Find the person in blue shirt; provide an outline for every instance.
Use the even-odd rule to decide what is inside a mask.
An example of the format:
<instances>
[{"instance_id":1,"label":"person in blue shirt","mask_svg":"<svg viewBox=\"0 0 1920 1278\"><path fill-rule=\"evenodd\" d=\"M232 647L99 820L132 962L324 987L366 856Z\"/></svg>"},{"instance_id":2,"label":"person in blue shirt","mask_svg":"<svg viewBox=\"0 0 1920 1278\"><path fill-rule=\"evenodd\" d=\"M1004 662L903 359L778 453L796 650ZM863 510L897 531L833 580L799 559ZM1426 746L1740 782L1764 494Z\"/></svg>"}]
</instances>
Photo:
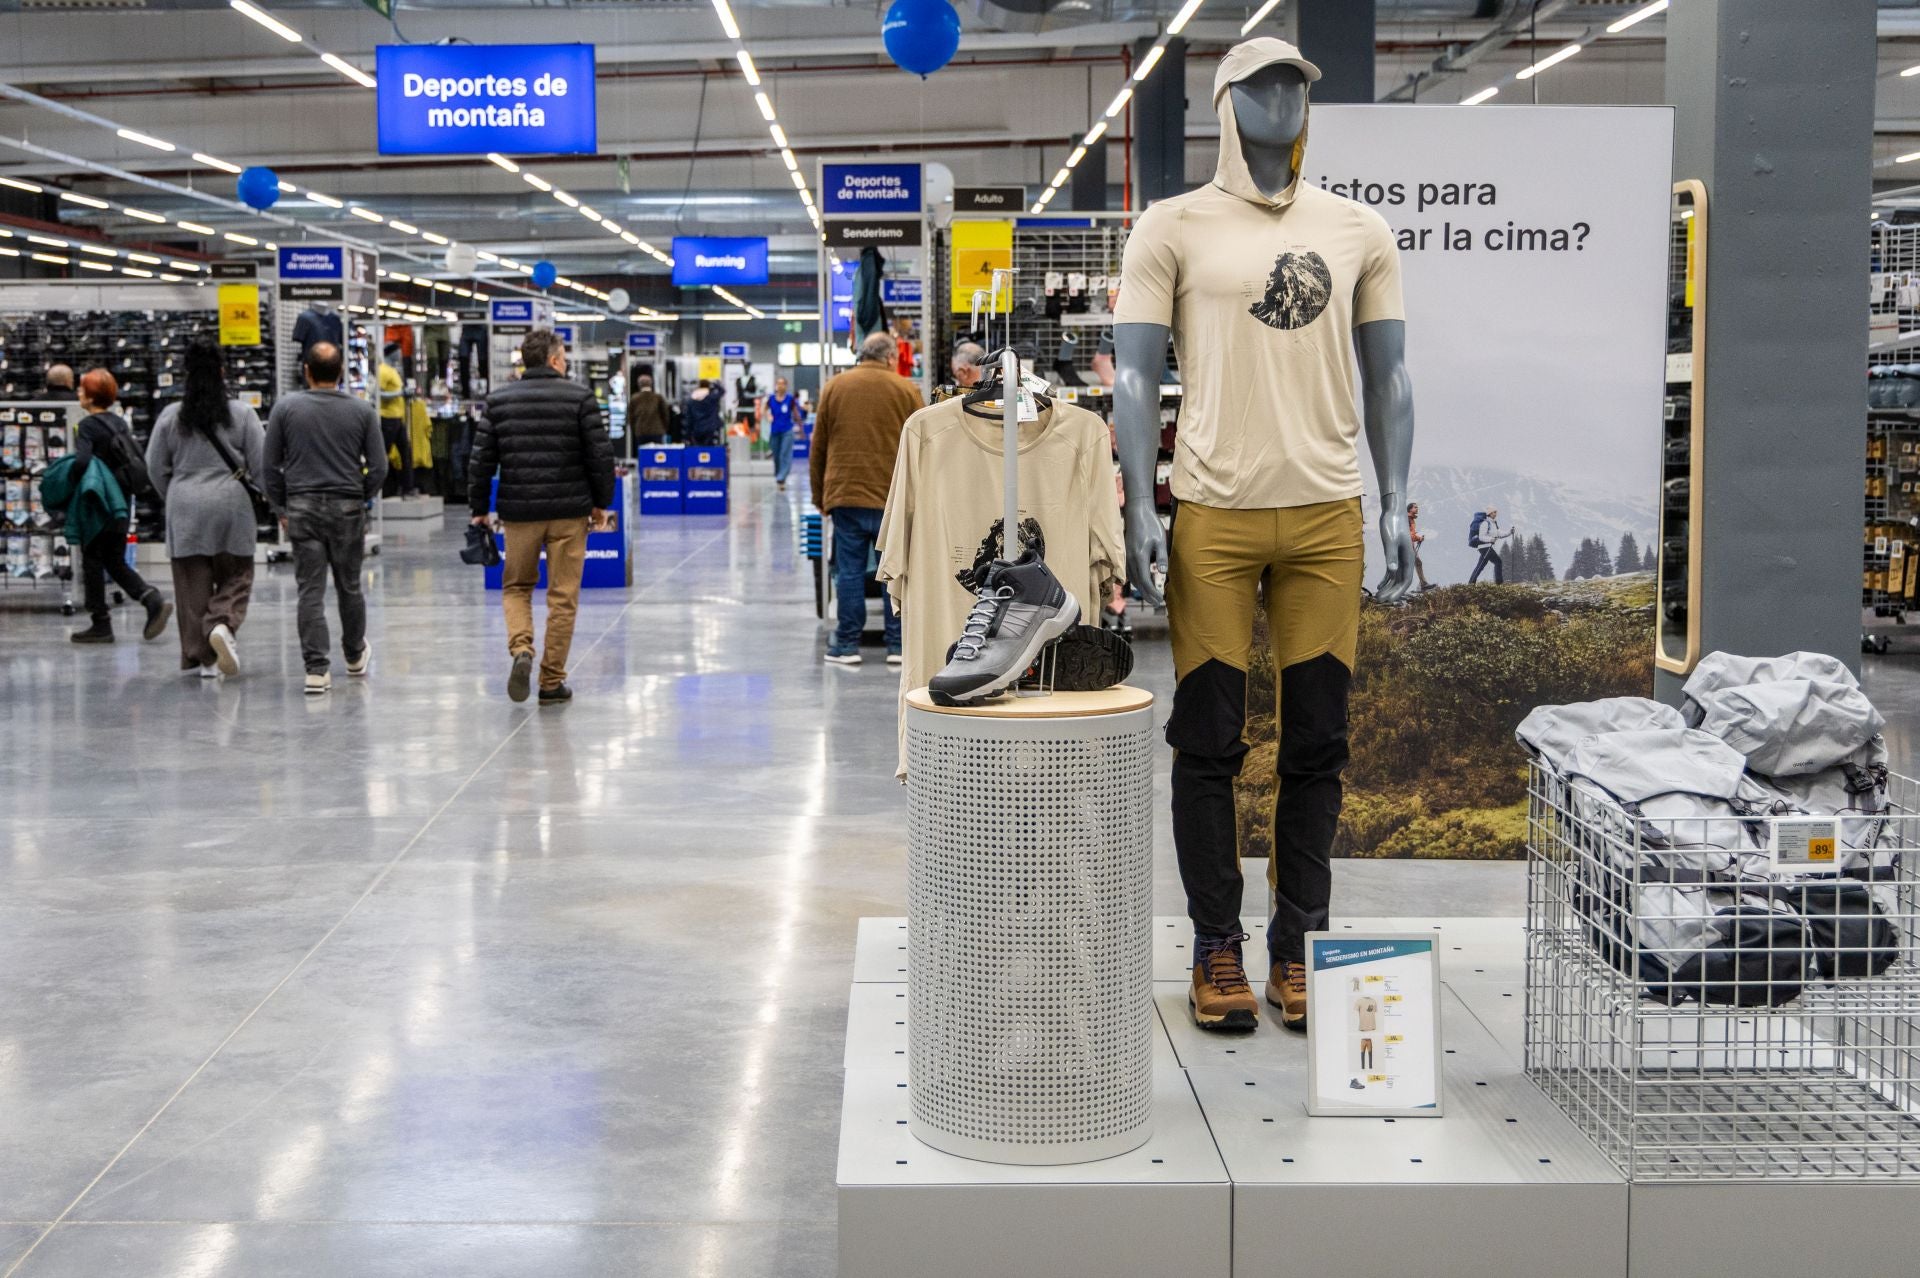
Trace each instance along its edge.
<instances>
[{"instance_id":1,"label":"person in blue shirt","mask_svg":"<svg viewBox=\"0 0 1920 1278\"><path fill-rule=\"evenodd\" d=\"M776 377L773 393L760 401L759 413L760 423L767 430L772 449L777 487L783 491L792 466L795 426L804 420L804 412L784 377Z\"/></svg>"}]
</instances>

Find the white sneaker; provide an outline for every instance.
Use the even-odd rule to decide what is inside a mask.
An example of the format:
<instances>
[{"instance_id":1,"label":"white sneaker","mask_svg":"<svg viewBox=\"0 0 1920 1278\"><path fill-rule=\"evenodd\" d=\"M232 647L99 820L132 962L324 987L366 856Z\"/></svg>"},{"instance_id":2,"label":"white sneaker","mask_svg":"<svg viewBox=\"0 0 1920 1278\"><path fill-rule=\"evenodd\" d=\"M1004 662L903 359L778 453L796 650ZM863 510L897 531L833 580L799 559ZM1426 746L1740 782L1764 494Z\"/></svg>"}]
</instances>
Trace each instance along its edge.
<instances>
[{"instance_id":1,"label":"white sneaker","mask_svg":"<svg viewBox=\"0 0 1920 1278\"><path fill-rule=\"evenodd\" d=\"M886 663L890 666L898 666L902 665L904 659L902 654L898 652L889 652L886 658Z\"/></svg>"},{"instance_id":2,"label":"white sneaker","mask_svg":"<svg viewBox=\"0 0 1920 1278\"><path fill-rule=\"evenodd\" d=\"M371 656L371 646L370 641L364 641L361 656L355 660L349 660L346 664L346 669L349 676L358 677L363 677L369 672Z\"/></svg>"},{"instance_id":3,"label":"white sneaker","mask_svg":"<svg viewBox=\"0 0 1920 1278\"><path fill-rule=\"evenodd\" d=\"M220 678L220 672L216 665L209 665L201 666L198 671L200 678L205 679L216 679Z\"/></svg>"},{"instance_id":4,"label":"white sneaker","mask_svg":"<svg viewBox=\"0 0 1920 1278\"><path fill-rule=\"evenodd\" d=\"M209 642L216 654L216 664L221 674L227 676L238 675L240 667L235 637L229 628L224 623L215 626L209 634Z\"/></svg>"},{"instance_id":5,"label":"white sneaker","mask_svg":"<svg viewBox=\"0 0 1920 1278\"><path fill-rule=\"evenodd\" d=\"M331 690L331 676L330 671L315 673L308 673L305 677L305 683L304 690L306 695L311 696L323 695Z\"/></svg>"},{"instance_id":6,"label":"white sneaker","mask_svg":"<svg viewBox=\"0 0 1920 1278\"><path fill-rule=\"evenodd\" d=\"M844 666L857 666L862 664L862 656L858 651L841 654L837 654L830 651L825 654L824 660L828 663Z\"/></svg>"}]
</instances>

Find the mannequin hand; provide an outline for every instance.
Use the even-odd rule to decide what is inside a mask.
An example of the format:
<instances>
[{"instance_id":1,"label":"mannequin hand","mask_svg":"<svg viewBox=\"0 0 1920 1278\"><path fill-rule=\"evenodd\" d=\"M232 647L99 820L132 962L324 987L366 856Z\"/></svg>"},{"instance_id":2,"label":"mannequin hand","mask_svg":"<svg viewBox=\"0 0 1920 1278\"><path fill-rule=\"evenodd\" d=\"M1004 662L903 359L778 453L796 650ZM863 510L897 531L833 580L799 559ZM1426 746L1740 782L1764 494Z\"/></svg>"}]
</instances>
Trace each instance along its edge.
<instances>
[{"instance_id":1,"label":"mannequin hand","mask_svg":"<svg viewBox=\"0 0 1920 1278\"><path fill-rule=\"evenodd\" d=\"M1165 531L1151 501L1128 502L1124 512L1125 532L1129 583L1138 590L1145 601L1153 606L1163 606L1164 600L1156 584L1153 569L1156 564L1164 570L1168 559Z\"/></svg>"},{"instance_id":2,"label":"mannequin hand","mask_svg":"<svg viewBox=\"0 0 1920 1278\"><path fill-rule=\"evenodd\" d=\"M1390 495L1379 520L1379 530L1385 555L1386 571L1375 590L1375 601L1386 603L1404 602L1413 589L1416 574L1413 541L1408 531L1402 503L1397 496Z\"/></svg>"}]
</instances>

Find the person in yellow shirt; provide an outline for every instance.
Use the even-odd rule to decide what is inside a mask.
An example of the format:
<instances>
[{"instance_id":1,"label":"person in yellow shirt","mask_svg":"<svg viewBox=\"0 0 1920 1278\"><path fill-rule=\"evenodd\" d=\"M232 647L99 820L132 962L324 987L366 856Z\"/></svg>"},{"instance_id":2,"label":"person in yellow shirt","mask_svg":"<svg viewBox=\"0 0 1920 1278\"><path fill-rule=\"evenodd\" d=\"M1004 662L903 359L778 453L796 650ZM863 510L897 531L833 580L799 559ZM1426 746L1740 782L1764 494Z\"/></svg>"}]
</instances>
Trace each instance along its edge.
<instances>
[{"instance_id":1,"label":"person in yellow shirt","mask_svg":"<svg viewBox=\"0 0 1920 1278\"><path fill-rule=\"evenodd\" d=\"M397 363L401 348L398 342L387 344L383 351L383 360L377 372L378 406L383 437L389 453L392 472L399 477L398 488L402 496L414 495L413 451L410 433L406 428L406 391Z\"/></svg>"}]
</instances>

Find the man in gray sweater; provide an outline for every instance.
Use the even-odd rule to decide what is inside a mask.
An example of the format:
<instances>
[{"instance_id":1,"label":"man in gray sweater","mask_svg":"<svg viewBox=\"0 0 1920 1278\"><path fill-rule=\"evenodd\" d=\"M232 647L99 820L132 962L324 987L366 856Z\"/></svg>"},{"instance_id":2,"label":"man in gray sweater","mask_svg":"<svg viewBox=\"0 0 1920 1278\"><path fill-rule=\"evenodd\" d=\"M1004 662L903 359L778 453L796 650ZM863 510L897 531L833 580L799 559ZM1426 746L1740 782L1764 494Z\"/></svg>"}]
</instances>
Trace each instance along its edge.
<instances>
[{"instance_id":1,"label":"man in gray sweater","mask_svg":"<svg viewBox=\"0 0 1920 1278\"><path fill-rule=\"evenodd\" d=\"M324 340L309 347L302 361L308 390L285 395L275 403L267 424L264 457L266 489L293 547L298 595L298 625L306 674L305 693L321 696L331 688L330 643L323 602L329 571L336 589L348 675L364 676L370 668L371 652L366 636L366 613L360 582L368 501L380 492L389 463L374 405L339 390L344 361L339 347Z\"/></svg>"}]
</instances>

